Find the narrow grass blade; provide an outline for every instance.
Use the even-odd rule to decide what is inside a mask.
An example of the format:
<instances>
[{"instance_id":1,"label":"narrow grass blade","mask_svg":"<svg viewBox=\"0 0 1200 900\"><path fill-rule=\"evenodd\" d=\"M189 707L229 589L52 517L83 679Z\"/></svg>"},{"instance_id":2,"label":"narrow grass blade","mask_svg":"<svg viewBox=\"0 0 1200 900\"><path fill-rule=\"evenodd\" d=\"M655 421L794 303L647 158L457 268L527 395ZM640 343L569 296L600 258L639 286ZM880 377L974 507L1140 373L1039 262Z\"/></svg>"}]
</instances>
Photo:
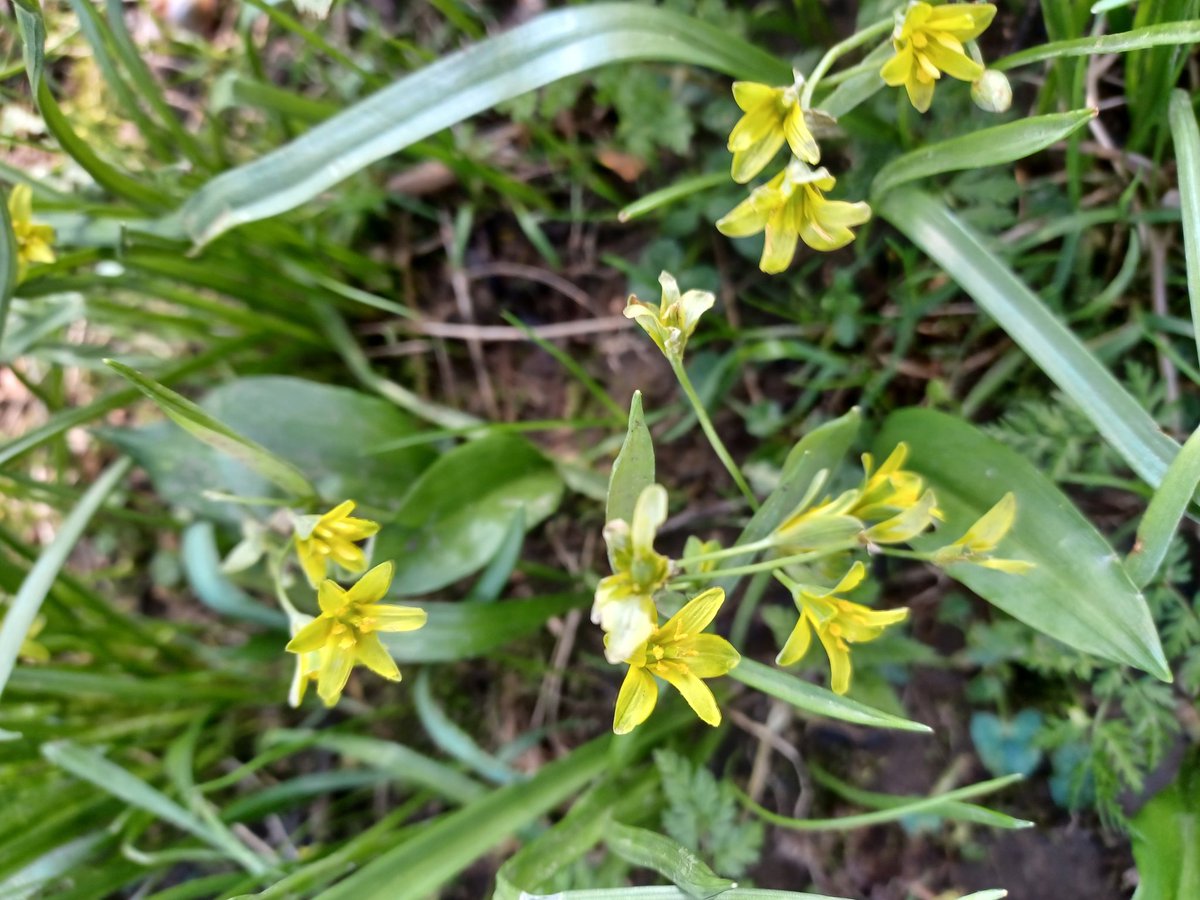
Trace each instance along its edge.
<instances>
[{"instance_id":1,"label":"narrow grass blade","mask_svg":"<svg viewBox=\"0 0 1200 900\"><path fill-rule=\"evenodd\" d=\"M1138 529L1136 543L1125 564L1131 580L1140 588L1145 587L1154 577L1166 556L1171 542L1186 512L1190 501L1200 483L1200 428L1188 440L1168 469L1161 484L1155 492Z\"/></svg>"},{"instance_id":2,"label":"narrow grass blade","mask_svg":"<svg viewBox=\"0 0 1200 900\"><path fill-rule=\"evenodd\" d=\"M842 697L826 689L809 683L789 673L744 657L728 675L752 688L789 703L809 714L873 727L918 732L933 732L929 726L887 713L850 699Z\"/></svg>"},{"instance_id":3,"label":"narrow grass blade","mask_svg":"<svg viewBox=\"0 0 1200 900\"><path fill-rule=\"evenodd\" d=\"M605 841L609 849L630 864L654 870L670 880L690 897L697 898L712 897L736 886L735 882L716 875L703 860L671 838L646 829L613 822L607 830Z\"/></svg>"},{"instance_id":4,"label":"narrow grass blade","mask_svg":"<svg viewBox=\"0 0 1200 900\"><path fill-rule=\"evenodd\" d=\"M722 171L680 180L666 187L646 195L621 209L617 216L618 221L624 223L647 215L708 189L728 184L730 180L729 173Z\"/></svg>"},{"instance_id":5,"label":"narrow grass blade","mask_svg":"<svg viewBox=\"0 0 1200 900\"><path fill-rule=\"evenodd\" d=\"M1046 43L1004 57L990 64L990 68L1002 71L1044 60L1078 56L1121 53L1161 46L1188 44L1200 41L1200 20L1165 23L1114 34Z\"/></svg>"},{"instance_id":6,"label":"narrow grass blade","mask_svg":"<svg viewBox=\"0 0 1200 900\"><path fill-rule=\"evenodd\" d=\"M431 691L429 669L424 669L418 674L413 692L417 713L428 736L439 748L473 770L482 777L495 784L504 785L518 780L518 775L504 763L486 751L465 731L449 718L435 700Z\"/></svg>"},{"instance_id":7,"label":"narrow grass blade","mask_svg":"<svg viewBox=\"0 0 1200 900\"><path fill-rule=\"evenodd\" d=\"M158 406L162 412L195 438L242 462L296 498L303 500L316 497L315 490L304 475L292 465L271 453L259 444L235 432L214 418L190 400L128 366L113 360L105 360L106 364L129 381Z\"/></svg>"},{"instance_id":8,"label":"narrow grass blade","mask_svg":"<svg viewBox=\"0 0 1200 900\"><path fill-rule=\"evenodd\" d=\"M0 190L0 346L2 346L11 301L16 287L19 264L16 238L8 207L8 196Z\"/></svg>"},{"instance_id":9,"label":"narrow grass blade","mask_svg":"<svg viewBox=\"0 0 1200 900\"><path fill-rule=\"evenodd\" d=\"M1174 90L1171 95L1169 121L1176 152L1188 288L1193 324L1200 354L1200 133L1190 96L1182 90Z\"/></svg>"},{"instance_id":10,"label":"narrow grass blade","mask_svg":"<svg viewBox=\"0 0 1200 900\"><path fill-rule=\"evenodd\" d=\"M550 895L523 893L519 900L691 900L691 896L678 888L671 887L626 887L603 889L568 890ZM735 887L721 892L712 900L766 900L848 900L843 898L799 892Z\"/></svg>"},{"instance_id":11,"label":"narrow grass blade","mask_svg":"<svg viewBox=\"0 0 1200 900\"><path fill-rule=\"evenodd\" d=\"M719 28L670 10L634 3L603 3L558 10L438 61L392 84L260 159L216 177L190 198L178 212L185 231L197 244L204 244L231 228L293 209L373 162L504 101L563 78L606 64L639 60L669 61L703 66L735 76L768 83L781 83L790 78L789 66Z\"/></svg>"},{"instance_id":12,"label":"narrow grass blade","mask_svg":"<svg viewBox=\"0 0 1200 900\"><path fill-rule=\"evenodd\" d=\"M63 522L54 539L42 552L12 599L0 628L0 693L2 693L13 670L23 642L58 574L92 517L128 472L132 462L123 458L111 466L98 478Z\"/></svg>"},{"instance_id":13,"label":"narrow grass blade","mask_svg":"<svg viewBox=\"0 0 1200 900\"><path fill-rule=\"evenodd\" d=\"M124 768L112 762L94 750L66 741L59 741L43 745L42 754L50 762L136 808L144 810L205 842L253 874L261 874L269 870L264 861L226 831L214 829L153 787Z\"/></svg>"},{"instance_id":14,"label":"narrow grass blade","mask_svg":"<svg viewBox=\"0 0 1200 900\"><path fill-rule=\"evenodd\" d=\"M873 812L823 819L798 819L774 813L761 806L739 791L743 804L754 813L769 823L794 830L805 831L849 830L898 821L906 816L918 813L926 813L949 801L960 801L994 792L1023 780L1024 776L1015 773L962 788Z\"/></svg>"},{"instance_id":15,"label":"narrow grass blade","mask_svg":"<svg viewBox=\"0 0 1200 900\"><path fill-rule=\"evenodd\" d=\"M380 855L323 894L323 900L419 900L429 896L489 850L572 797L607 768L612 738L606 735L541 768L530 780L498 789L459 810L430 823L404 844Z\"/></svg>"},{"instance_id":16,"label":"narrow grass blade","mask_svg":"<svg viewBox=\"0 0 1200 900\"><path fill-rule=\"evenodd\" d=\"M945 270L957 283L983 307L1061 390L1077 404L1103 436L1139 476L1157 488L1180 447L1160 429L1154 420L1068 328L1050 313L1034 293L985 245L983 239L936 199L913 188L902 188L886 195L877 210Z\"/></svg>"},{"instance_id":17,"label":"narrow grass blade","mask_svg":"<svg viewBox=\"0 0 1200 900\"><path fill-rule=\"evenodd\" d=\"M879 170L872 183L871 194L875 199L903 184L943 173L1010 163L1040 151L1069 136L1098 114L1095 109L1082 109L1064 113L1026 118L924 146L892 160Z\"/></svg>"}]
</instances>

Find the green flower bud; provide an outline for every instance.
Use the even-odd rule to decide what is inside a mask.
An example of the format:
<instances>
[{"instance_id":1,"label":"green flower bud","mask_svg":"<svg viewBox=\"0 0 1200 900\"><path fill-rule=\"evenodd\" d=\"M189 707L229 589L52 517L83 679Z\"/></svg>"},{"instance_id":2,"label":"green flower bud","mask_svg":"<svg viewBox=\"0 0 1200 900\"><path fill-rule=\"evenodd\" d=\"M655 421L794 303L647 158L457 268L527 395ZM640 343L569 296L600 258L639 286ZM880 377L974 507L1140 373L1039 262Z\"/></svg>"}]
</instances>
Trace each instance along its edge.
<instances>
[{"instance_id":1,"label":"green flower bud","mask_svg":"<svg viewBox=\"0 0 1200 900\"><path fill-rule=\"evenodd\" d=\"M1000 71L988 69L972 85L970 93L973 101L978 107L988 112L999 113L1005 112L1010 108L1012 101L1012 89L1009 81L1005 75Z\"/></svg>"}]
</instances>

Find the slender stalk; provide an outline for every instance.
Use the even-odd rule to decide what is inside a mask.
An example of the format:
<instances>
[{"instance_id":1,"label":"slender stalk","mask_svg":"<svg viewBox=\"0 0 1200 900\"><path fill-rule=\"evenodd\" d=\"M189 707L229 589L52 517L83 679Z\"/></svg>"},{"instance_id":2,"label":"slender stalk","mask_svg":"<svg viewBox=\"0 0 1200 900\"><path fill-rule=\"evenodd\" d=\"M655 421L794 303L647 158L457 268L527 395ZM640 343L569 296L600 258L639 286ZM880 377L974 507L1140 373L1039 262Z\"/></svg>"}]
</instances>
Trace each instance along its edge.
<instances>
[{"instance_id":1,"label":"slender stalk","mask_svg":"<svg viewBox=\"0 0 1200 900\"><path fill-rule=\"evenodd\" d=\"M730 557L752 553L772 547L775 543L773 535L753 543L733 546L710 552L693 556L681 561L690 564L700 562L706 562L723 559Z\"/></svg>"},{"instance_id":2,"label":"slender stalk","mask_svg":"<svg viewBox=\"0 0 1200 900\"><path fill-rule=\"evenodd\" d=\"M679 357L668 356L672 368L697 417L700 425L714 451L723 464L746 499L751 509L757 511L759 504L741 472L717 433L714 426L693 386Z\"/></svg>"},{"instance_id":3,"label":"slender stalk","mask_svg":"<svg viewBox=\"0 0 1200 900\"><path fill-rule=\"evenodd\" d=\"M775 572L776 578L793 590L798 586L795 582L778 572L779 568L799 563L811 561L860 547L858 541L854 541L793 555L775 558L748 565L728 568L723 568L710 572L680 575L673 579L670 586L676 586L681 582L718 580L727 576L739 576L767 572Z\"/></svg>"},{"instance_id":4,"label":"slender stalk","mask_svg":"<svg viewBox=\"0 0 1200 900\"><path fill-rule=\"evenodd\" d=\"M894 27L894 21L890 18L865 28L830 48L820 60L805 84L800 97L801 108L810 108L814 91L822 78L840 57L886 33Z\"/></svg>"}]
</instances>

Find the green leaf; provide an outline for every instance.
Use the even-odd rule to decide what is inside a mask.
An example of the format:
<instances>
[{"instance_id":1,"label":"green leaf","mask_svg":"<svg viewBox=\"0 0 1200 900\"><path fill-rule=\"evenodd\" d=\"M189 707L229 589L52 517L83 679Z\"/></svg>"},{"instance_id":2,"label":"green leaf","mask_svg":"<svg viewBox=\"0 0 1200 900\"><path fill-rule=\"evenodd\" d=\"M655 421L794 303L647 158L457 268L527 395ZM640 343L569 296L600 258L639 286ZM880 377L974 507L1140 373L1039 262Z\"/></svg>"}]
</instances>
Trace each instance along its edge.
<instances>
[{"instance_id":1,"label":"green leaf","mask_svg":"<svg viewBox=\"0 0 1200 900\"><path fill-rule=\"evenodd\" d=\"M499 598L513 571L519 561L527 530L525 522L524 508L520 507L513 515L500 545L495 554L464 599L467 602L491 603Z\"/></svg>"},{"instance_id":2,"label":"green leaf","mask_svg":"<svg viewBox=\"0 0 1200 900\"><path fill-rule=\"evenodd\" d=\"M605 832L605 842L610 850L632 865L652 869L670 880L690 897L703 898L714 896L736 886L732 880L719 877L694 853L667 836L645 829L613 822Z\"/></svg>"},{"instance_id":3,"label":"green leaf","mask_svg":"<svg viewBox=\"0 0 1200 900\"><path fill-rule=\"evenodd\" d=\"M259 159L218 176L193 195L175 215L187 235L202 245L235 226L292 210L370 164L502 102L558 80L604 65L638 60L676 62L703 66L738 77L773 84L790 80L790 66L719 28L673 11L637 3L601 3L554 11L440 60L401 79Z\"/></svg>"},{"instance_id":4,"label":"green leaf","mask_svg":"<svg viewBox=\"0 0 1200 900\"><path fill-rule=\"evenodd\" d=\"M105 363L133 384L177 424L197 439L242 462L295 497L306 500L316 493L304 475L289 463L277 457L265 448L236 432L181 395L124 364L107 359Z\"/></svg>"},{"instance_id":5,"label":"green leaf","mask_svg":"<svg viewBox=\"0 0 1200 900\"><path fill-rule=\"evenodd\" d=\"M932 732L928 726L886 713L805 681L790 673L744 657L728 675L752 688L789 703L801 710L815 716L841 720L874 727L919 732Z\"/></svg>"},{"instance_id":6,"label":"green leaf","mask_svg":"<svg viewBox=\"0 0 1200 900\"><path fill-rule=\"evenodd\" d=\"M112 465L96 479L62 523L50 544L46 546L24 579L8 607L0 627L0 694L4 689L13 671L22 645L48 593L91 519L130 469L130 460L122 459Z\"/></svg>"},{"instance_id":7,"label":"green leaf","mask_svg":"<svg viewBox=\"0 0 1200 900\"><path fill-rule=\"evenodd\" d=\"M0 190L0 346L2 346L11 302L16 287L19 265L17 243L8 207L8 196Z\"/></svg>"},{"instance_id":8,"label":"green leaf","mask_svg":"<svg viewBox=\"0 0 1200 900\"><path fill-rule=\"evenodd\" d=\"M430 685L430 669L424 669L418 674L413 690L413 697L418 715L425 732L436 746L492 783L501 785L520 780L520 776L503 762L480 747L474 739L448 716L435 700Z\"/></svg>"},{"instance_id":9,"label":"green leaf","mask_svg":"<svg viewBox=\"0 0 1200 900\"><path fill-rule=\"evenodd\" d=\"M42 745L42 755L50 762L136 808L144 810L205 842L253 874L261 874L269 870L264 861L224 829L214 828L126 769L112 762L93 749L80 746L69 741L58 741Z\"/></svg>"},{"instance_id":10,"label":"green leaf","mask_svg":"<svg viewBox=\"0 0 1200 900\"><path fill-rule=\"evenodd\" d=\"M676 887L623 887L607 889L570 890L548 895L524 893L519 900L690 900L690 895ZM718 894L719 900L848 900L844 898L789 891L747 888L732 888Z\"/></svg>"},{"instance_id":11,"label":"green leaf","mask_svg":"<svg viewBox=\"0 0 1200 900\"><path fill-rule=\"evenodd\" d=\"M875 48L863 61L864 71L851 76L841 83L826 97L816 104L817 108L835 118L843 117L886 86L880 74L880 68L895 54L889 40Z\"/></svg>"},{"instance_id":12,"label":"green leaf","mask_svg":"<svg viewBox=\"0 0 1200 900\"><path fill-rule=\"evenodd\" d=\"M823 471L830 475L843 460L858 433L862 416L856 406L841 417L821 425L804 437L793 447L785 461L779 484L752 518L737 540L736 545L752 544L765 538L791 514L804 497L813 481ZM728 596L738 584L738 576L728 576L715 582L715 586L723 588ZM744 558L731 560L724 565L731 568L746 563Z\"/></svg>"},{"instance_id":13,"label":"green leaf","mask_svg":"<svg viewBox=\"0 0 1200 900\"><path fill-rule=\"evenodd\" d=\"M1050 59L1081 56L1120 53L1160 46L1190 44L1200 41L1200 20L1166 23L1108 35L1047 43L1006 56L990 64L990 68L1003 71L1019 66Z\"/></svg>"},{"instance_id":14,"label":"green leaf","mask_svg":"<svg viewBox=\"0 0 1200 900\"><path fill-rule=\"evenodd\" d=\"M496 649L537 631L552 617L586 605L591 599L577 594L506 600L488 604L474 603L424 602L411 604L427 611L427 623L418 631L406 633L381 633L380 637L394 658L401 663L426 662L443 662L486 656Z\"/></svg>"},{"instance_id":15,"label":"green leaf","mask_svg":"<svg viewBox=\"0 0 1200 900\"><path fill-rule=\"evenodd\" d=\"M1017 512L1015 525L995 552L996 557L1028 560L1036 566L1024 575L1013 575L962 562L948 566L945 571L996 606L1035 629L1080 650L1142 669L1167 682L1172 679L1146 600L1130 580L1113 549L1052 482L1016 453L960 419L930 410L913 408L897 412L888 417L875 444L879 451L889 451L902 440L910 446L908 467L928 480L947 519L938 532L912 541L920 551L930 551L959 537L1009 491L1016 496Z\"/></svg>"},{"instance_id":16,"label":"green leaf","mask_svg":"<svg viewBox=\"0 0 1200 900\"><path fill-rule=\"evenodd\" d=\"M1193 325L1200 353L1200 132L1189 95L1180 89L1171 94L1169 120L1176 153L1188 289Z\"/></svg>"},{"instance_id":17,"label":"green leaf","mask_svg":"<svg viewBox=\"0 0 1200 900\"><path fill-rule=\"evenodd\" d=\"M1052 315L1030 289L985 245L983 239L932 196L910 188L902 188L883 196L877 210L937 263L990 314L1045 373L1087 416L1096 428L1138 475L1154 487L1160 484L1179 447L1070 330Z\"/></svg>"},{"instance_id":18,"label":"green leaf","mask_svg":"<svg viewBox=\"0 0 1200 900\"><path fill-rule=\"evenodd\" d=\"M181 555L186 575L193 590L203 603L219 614L282 630L287 629L287 618L281 611L269 608L259 603L226 578L220 568L221 562L216 545L215 528L211 522L199 521L191 524L184 530L181 545Z\"/></svg>"},{"instance_id":19,"label":"green leaf","mask_svg":"<svg viewBox=\"0 0 1200 900\"><path fill-rule=\"evenodd\" d=\"M1139 526L1135 546L1127 558L1125 565L1131 579L1139 588L1144 588L1154 577L1166 556L1173 538L1200 483L1200 430L1196 430L1188 440L1168 469L1160 485L1155 492Z\"/></svg>"},{"instance_id":20,"label":"green leaf","mask_svg":"<svg viewBox=\"0 0 1200 900\"><path fill-rule=\"evenodd\" d=\"M527 527L535 527L556 509L564 487L553 465L528 441L512 434L493 434L451 450L429 468L412 487L392 521L384 526L376 540L374 558L395 560L396 572L391 591L400 596L425 593L442 588L479 569L498 552L517 508L523 508Z\"/></svg>"},{"instance_id":21,"label":"green leaf","mask_svg":"<svg viewBox=\"0 0 1200 900\"><path fill-rule=\"evenodd\" d=\"M606 735L578 748L566 756L541 768L533 777L524 782L500 788L458 810L427 823L409 840L377 857L321 895L324 900L420 900L432 894L476 860L577 793L606 769L612 738Z\"/></svg>"},{"instance_id":22,"label":"green leaf","mask_svg":"<svg viewBox=\"0 0 1200 900\"><path fill-rule=\"evenodd\" d=\"M1194 750L1171 784L1150 799L1132 820L1132 845L1139 878L1135 900L1178 900L1200 897L1200 812L1195 801L1200 794L1200 760Z\"/></svg>"},{"instance_id":23,"label":"green leaf","mask_svg":"<svg viewBox=\"0 0 1200 900\"><path fill-rule=\"evenodd\" d=\"M875 199L900 185L946 172L970 170L1013 162L1040 151L1069 136L1097 115L1095 109L1083 109L1064 113L1031 117L977 131L947 140L926 145L892 160L880 169L872 182L871 195Z\"/></svg>"},{"instance_id":24,"label":"green leaf","mask_svg":"<svg viewBox=\"0 0 1200 900\"><path fill-rule=\"evenodd\" d=\"M653 443L643 412L641 391L634 391L630 407L627 434L611 469L606 506L606 522L619 519L631 523L636 502L644 489L655 483L655 459Z\"/></svg>"},{"instance_id":25,"label":"green leaf","mask_svg":"<svg viewBox=\"0 0 1200 900\"><path fill-rule=\"evenodd\" d=\"M18 28L22 41L24 63L32 94L37 97L42 83L46 34L40 5L37 0L14 0Z\"/></svg>"},{"instance_id":26,"label":"green leaf","mask_svg":"<svg viewBox=\"0 0 1200 900\"><path fill-rule=\"evenodd\" d=\"M678 180L670 185L646 195L622 208L617 215L618 221L624 223L644 216L711 188L729 185L730 177L726 170Z\"/></svg>"}]
</instances>

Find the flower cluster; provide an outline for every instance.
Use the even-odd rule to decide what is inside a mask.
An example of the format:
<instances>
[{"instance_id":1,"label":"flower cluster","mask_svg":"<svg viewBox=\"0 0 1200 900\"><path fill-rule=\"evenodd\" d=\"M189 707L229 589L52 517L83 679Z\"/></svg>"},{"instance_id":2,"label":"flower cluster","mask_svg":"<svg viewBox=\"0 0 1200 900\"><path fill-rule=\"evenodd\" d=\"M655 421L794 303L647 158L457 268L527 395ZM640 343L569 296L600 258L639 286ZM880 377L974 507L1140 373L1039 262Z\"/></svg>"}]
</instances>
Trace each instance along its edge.
<instances>
[{"instance_id":1,"label":"flower cluster","mask_svg":"<svg viewBox=\"0 0 1200 900\"><path fill-rule=\"evenodd\" d=\"M13 189L7 201L7 209L16 241L17 259L17 282L24 280L30 263L51 263L55 261L55 255L51 246L55 235L54 229L48 225L34 224L32 217L32 192L27 184L18 184Z\"/></svg>"}]
</instances>

